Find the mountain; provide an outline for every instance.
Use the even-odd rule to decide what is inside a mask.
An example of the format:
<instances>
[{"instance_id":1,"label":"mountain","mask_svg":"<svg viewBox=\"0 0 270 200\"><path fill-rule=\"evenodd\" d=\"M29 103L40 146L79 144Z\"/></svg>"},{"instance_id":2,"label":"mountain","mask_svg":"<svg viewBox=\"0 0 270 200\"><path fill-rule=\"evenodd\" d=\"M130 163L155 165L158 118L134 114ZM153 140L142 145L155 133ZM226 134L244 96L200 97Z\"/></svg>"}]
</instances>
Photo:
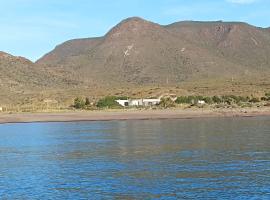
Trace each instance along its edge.
<instances>
[{"instance_id":1,"label":"mountain","mask_svg":"<svg viewBox=\"0 0 270 200\"><path fill-rule=\"evenodd\" d=\"M270 91L270 29L256 27L242 22L205 22L187 21L179 22L168 25L161 25L136 17L124 20L111 29L108 33L101 37L70 40L59 45L53 50L34 63L24 58L13 56L3 52L0 53L0 94L1 100L12 97L12 101L22 98L41 95L47 94L52 98L71 99L80 95L98 96L110 94L139 96L144 95L155 95L159 92L172 92L180 95L188 93L199 94L250 94L258 92Z\"/></svg>"},{"instance_id":2,"label":"mountain","mask_svg":"<svg viewBox=\"0 0 270 200\"><path fill-rule=\"evenodd\" d=\"M240 77L246 75L256 75L270 71L270 34L266 29L258 28L244 23L232 22L194 22L192 21L180 22L164 26L135 17L127 19L118 24L104 36L99 38L95 38L72 40L58 46L52 51L36 62L40 64L53 67L64 66L68 70L72 72L76 71L74 77L81 80L103 84L115 85L130 84L147 85L167 83L173 85L188 81L217 78L227 78L233 76Z\"/></svg>"}]
</instances>

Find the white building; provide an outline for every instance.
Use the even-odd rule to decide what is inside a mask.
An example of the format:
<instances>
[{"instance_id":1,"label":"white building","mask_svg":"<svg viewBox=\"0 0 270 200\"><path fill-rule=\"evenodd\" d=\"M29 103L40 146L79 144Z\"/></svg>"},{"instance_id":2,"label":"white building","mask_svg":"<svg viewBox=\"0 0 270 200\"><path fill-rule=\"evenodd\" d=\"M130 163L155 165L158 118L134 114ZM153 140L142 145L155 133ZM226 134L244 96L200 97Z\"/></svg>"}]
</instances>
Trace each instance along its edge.
<instances>
[{"instance_id":1,"label":"white building","mask_svg":"<svg viewBox=\"0 0 270 200\"><path fill-rule=\"evenodd\" d=\"M159 99L143 99L143 106L152 106L157 105L162 101Z\"/></svg>"},{"instance_id":2,"label":"white building","mask_svg":"<svg viewBox=\"0 0 270 200\"><path fill-rule=\"evenodd\" d=\"M117 103L124 107L130 106L129 105L129 100L116 100Z\"/></svg>"},{"instance_id":3,"label":"white building","mask_svg":"<svg viewBox=\"0 0 270 200\"><path fill-rule=\"evenodd\" d=\"M200 105L205 105L207 103L203 100L199 100L198 103Z\"/></svg>"},{"instance_id":4,"label":"white building","mask_svg":"<svg viewBox=\"0 0 270 200\"><path fill-rule=\"evenodd\" d=\"M145 106L145 107L157 105L159 104L161 100L159 99L135 99L133 100L116 100L116 102L120 104L120 105L124 107L133 106Z\"/></svg>"}]
</instances>

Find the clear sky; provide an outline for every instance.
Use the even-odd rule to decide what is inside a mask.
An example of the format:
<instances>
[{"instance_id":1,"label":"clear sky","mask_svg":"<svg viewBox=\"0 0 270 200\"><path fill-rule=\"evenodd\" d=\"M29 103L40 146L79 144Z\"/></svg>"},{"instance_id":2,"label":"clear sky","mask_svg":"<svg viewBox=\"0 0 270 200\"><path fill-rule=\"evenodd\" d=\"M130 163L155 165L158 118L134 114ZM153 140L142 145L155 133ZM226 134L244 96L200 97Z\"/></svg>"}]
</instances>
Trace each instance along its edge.
<instances>
[{"instance_id":1,"label":"clear sky","mask_svg":"<svg viewBox=\"0 0 270 200\"><path fill-rule=\"evenodd\" d=\"M137 16L162 24L167 24L178 21L187 20L191 20L214 21L218 20L229 21L240 21L247 22L253 25L264 27L270 27L270 0L0 0L0 50L16 55L24 56L34 61L52 49L58 44L70 39L77 38L100 36L104 35L109 29L125 18L133 16Z\"/></svg>"}]
</instances>

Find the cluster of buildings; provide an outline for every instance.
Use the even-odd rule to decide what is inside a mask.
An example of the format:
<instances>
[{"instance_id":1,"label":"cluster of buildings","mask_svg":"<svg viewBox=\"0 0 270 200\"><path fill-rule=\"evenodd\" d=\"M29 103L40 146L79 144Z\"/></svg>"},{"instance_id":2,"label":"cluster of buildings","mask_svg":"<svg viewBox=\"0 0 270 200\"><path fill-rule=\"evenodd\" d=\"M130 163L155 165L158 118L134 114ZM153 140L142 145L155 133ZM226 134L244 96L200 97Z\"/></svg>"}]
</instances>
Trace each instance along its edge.
<instances>
[{"instance_id":1,"label":"cluster of buildings","mask_svg":"<svg viewBox=\"0 0 270 200\"><path fill-rule=\"evenodd\" d=\"M161 99L164 98L170 98L174 103L177 99L177 96L174 94L164 94L158 98L154 99L155 98L145 99L134 99L120 100L116 100L117 103L124 107L136 107L140 106L145 107L149 107L159 105L161 103ZM196 102L197 105L201 105L202 106L206 104L207 103L203 100L198 100L200 101Z\"/></svg>"},{"instance_id":2,"label":"cluster of buildings","mask_svg":"<svg viewBox=\"0 0 270 200\"><path fill-rule=\"evenodd\" d=\"M136 99L120 100L116 100L117 103L124 107L138 107L136 106L148 107L155 106L160 104L162 98L169 98L173 101L176 101L177 97L175 94L164 94L157 98L153 98L145 99L144 98L140 99Z\"/></svg>"},{"instance_id":3,"label":"cluster of buildings","mask_svg":"<svg viewBox=\"0 0 270 200\"><path fill-rule=\"evenodd\" d=\"M162 99L133 99L135 100L130 99L128 100L116 100L117 103L124 107L141 106L149 107L150 106L154 106L160 104L161 100Z\"/></svg>"}]
</instances>

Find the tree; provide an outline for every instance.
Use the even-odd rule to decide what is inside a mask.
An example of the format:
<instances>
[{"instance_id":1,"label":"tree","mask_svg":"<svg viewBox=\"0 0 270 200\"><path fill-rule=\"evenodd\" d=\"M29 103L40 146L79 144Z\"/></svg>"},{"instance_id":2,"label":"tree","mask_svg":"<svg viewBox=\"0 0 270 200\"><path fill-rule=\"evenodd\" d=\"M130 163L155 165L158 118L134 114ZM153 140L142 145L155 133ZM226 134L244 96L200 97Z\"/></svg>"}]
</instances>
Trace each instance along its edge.
<instances>
[{"instance_id":1,"label":"tree","mask_svg":"<svg viewBox=\"0 0 270 200\"><path fill-rule=\"evenodd\" d=\"M217 96L213 96L212 98L213 102L218 104L222 102L222 99L221 98Z\"/></svg>"},{"instance_id":2,"label":"tree","mask_svg":"<svg viewBox=\"0 0 270 200\"><path fill-rule=\"evenodd\" d=\"M79 99L78 97L74 99L74 107L77 109L81 109L85 107L86 103L84 99L80 98Z\"/></svg>"},{"instance_id":3,"label":"tree","mask_svg":"<svg viewBox=\"0 0 270 200\"><path fill-rule=\"evenodd\" d=\"M118 97L112 96L108 96L106 97L105 97L101 99L97 102L97 107L100 108L121 108L121 105L120 105L115 101L119 99Z\"/></svg>"},{"instance_id":4,"label":"tree","mask_svg":"<svg viewBox=\"0 0 270 200\"><path fill-rule=\"evenodd\" d=\"M90 102L89 98L86 98L85 101L85 105L88 106L90 105Z\"/></svg>"},{"instance_id":5,"label":"tree","mask_svg":"<svg viewBox=\"0 0 270 200\"><path fill-rule=\"evenodd\" d=\"M162 98L160 104L159 105L164 108L168 108L175 107L175 105L174 101L170 98Z\"/></svg>"}]
</instances>

